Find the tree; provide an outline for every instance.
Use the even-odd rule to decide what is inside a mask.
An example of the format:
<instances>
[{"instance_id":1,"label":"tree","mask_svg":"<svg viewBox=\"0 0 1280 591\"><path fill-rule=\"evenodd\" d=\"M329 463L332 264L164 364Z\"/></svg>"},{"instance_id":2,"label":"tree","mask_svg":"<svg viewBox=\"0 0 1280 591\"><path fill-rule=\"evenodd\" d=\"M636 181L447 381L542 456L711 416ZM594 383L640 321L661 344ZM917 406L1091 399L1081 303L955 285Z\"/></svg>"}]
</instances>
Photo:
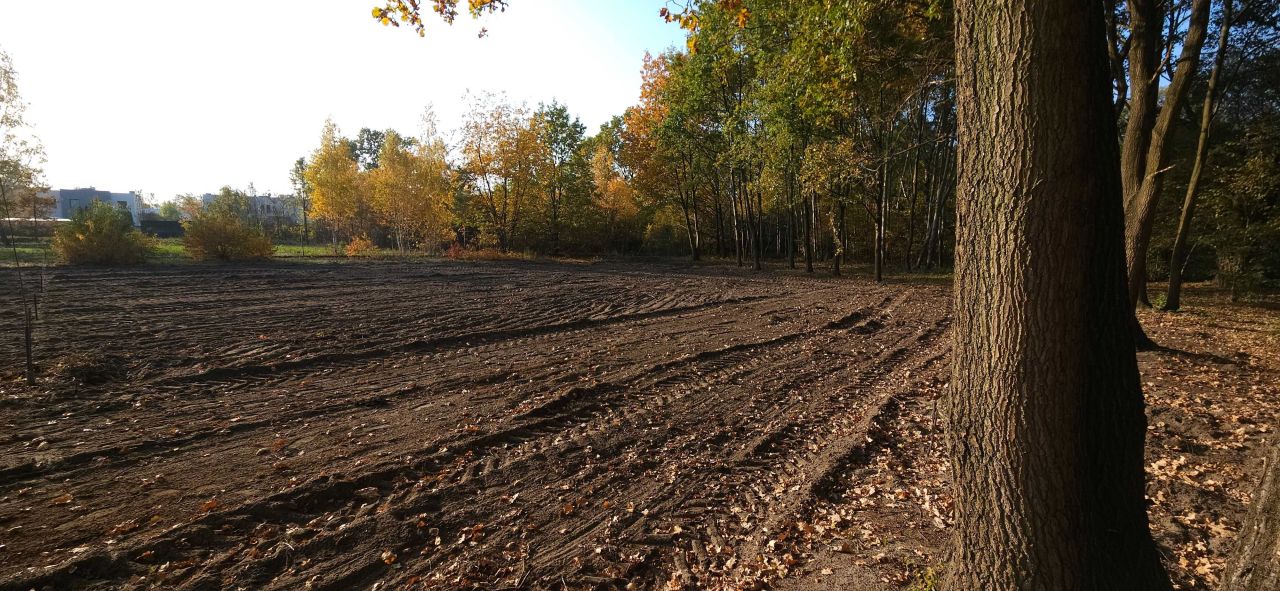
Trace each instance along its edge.
<instances>
[{"instance_id":1,"label":"tree","mask_svg":"<svg viewBox=\"0 0 1280 591\"><path fill-rule=\"evenodd\" d=\"M1199 184L1202 177L1215 105L1219 88L1219 80L1226 57L1232 24L1234 19L1234 0L1224 0L1222 9L1218 43L1206 89L1201 111L1198 139L1190 178L1188 182L1171 256L1169 272L1170 276L1164 309L1174 311L1180 308L1183 271L1189 251L1189 241L1192 221L1197 203Z\"/></svg>"},{"instance_id":2,"label":"tree","mask_svg":"<svg viewBox=\"0 0 1280 591\"><path fill-rule=\"evenodd\" d=\"M187 256L196 260L240 261L269 259L275 252L268 234L253 224L257 220L248 194L224 186L217 197L183 224L185 232L183 238Z\"/></svg>"},{"instance_id":3,"label":"tree","mask_svg":"<svg viewBox=\"0 0 1280 591\"><path fill-rule=\"evenodd\" d=\"M162 202L158 209L159 218L163 220L178 221L182 216L182 211L178 203L173 200Z\"/></svg>"},{"instance_id":4,"label":"tree","mask_svg":"<svg viewBox=\"0 0 1280 591\"><path fill-rule=\"evenodd\" d=\"M306 178L307 163L305 157L299 157L290 170L290 179L294 192L292 201L300 213L303 224L303 243L310 242L310 233L308 219L311 209L311 199L312 187Z\"/></svg>"},{"instance_id":5,"label":"tree","mask_svg":"<svg viewBox=\"0 0 1280 591\"><path fill-rule=\"evenodd\" d=\"M398 250L407 251L411 241L440 237L447 224L448 211L446 205L450 186L443 142L437 138L421 142L414 142L412 147L393 131L388 131L380 155L380 167L370 172L371 206L381 221L392 228Z\"/></svg>"},{"instance_id":6,"label":"tree","mask_svg":"<svg viewBox=\"0 0 1280 591\"><path fill-rule=\"evenodd\" d=\"M332 121L326 121L322 134L320 147L314 152L304 174L305 181L312 187L312 206L315 217L333 225L332 241L336 253L339 233L349 238L354 237L358 218L362 208L363 197L359 169L337 127Z\"/></svg>"},{"instance_id":7,"label":"tree","mask_svg":"<svg viewBox=\"0 0 1280 591\"><path fill-rule=\"evenodd\" d=\"M634 251L642 241L644 222L639 202L632 186L622 174L617 154L621 147L620 133L622 122L620 117L616 117L610 123L603 125L599 133L585 143L589 151L594 204L600 215L600 243L614 252Z\"/></svg>"},{"instance_id":8,"label":"tree","mask_svg":"<svg viewBox=\"0 0 1280 591\"><path fill-rule=\"evenodd\" d=\"M378 168L380 164L380 154L387 137L388 132L362 128L358 133L355 139L349 144L354 158L362 171L367 172Z\"/></svg>"},{"instance_id":9,"label":"tree","mask_svg":"<svg viewBox=\"0 0 1280 591\"><path fill-rule=\"evenodd\" d=\"M539 162L540 139L531 118L523 106L512 106L503 96L483 95L472 100L472 110L464 116L460 149L463 176L474 198L466 215L477 219L484 233L503 251L509 250L523 239L522 232L536 187L536 170Z\"/></svg>"},{"instance_id":10,"label":"tree","mask_svg":"<svg viewBox=\"0 0 1280 591\"><path fill-rule=\"evenodd\" d=\"M189 219L199 214L204 209L204 205L202 201L193 195L189 194L184 194L176 197L175 201L180 213L179 218Z\"/></svg>"},{"instance_id":11,"label":"tree","mask_svg":"<svg viewBox=\"0 0 1280 591\"><path fill-rule=\"evenodd\" d=\"M21 98L17 84L17 74L7 53L0 51L0 217L9 218L17 217L28 210L34 213L41 208L40 181L44 159L43 149L37 139L31 136L24 119L26 104ZM29 385L35 385L36 371L33 354L33 339L34 323L38 314L39 292L28 286L28 280L23 270L14 239L15 228L12 223L0 223L0 245L10 245L18 287L17 292L23 310L26 365L26 380Z\"/></svg>"},{"instance_id":12,"label":"tree","mask_svg":"<svg viewBox=\"0 0 1280 591\"><path fill-rule=\"evenodd\" d=\"M7 53L0 51L0 217L10 218L23 217L44 217L44 213L51 208L48 198L39 195L44 189L41 182L42 173L41 166L45 159L42 146L30 133L24 118L26 106L19 93L17 82L17 74Z\"/></svg>"},{"instance_id":13,"label":"tree","mask_svg":"<svg viewBox=\"0 0 1280 591\"><path fill-rule=\"evenodd\" d=\"M957 551L947 589L1170 589L1170 584L1150 534L1144 499L1145 418L1133 339L1126 318L1133 313L1127 297L1120 182L1102 11L1084 10L1069 0L1007 3L994 0L961 0L956 7L959 137L960 141L953 379L951 387L949 445L956 488Z\"/></svg>"},{"instance_id":14,"label":"tree","mask_svg":"<svg viewBox=\"0 0 1280 591\"><path fill-rule=\"evenodd\" d=\"M628 170L633 187L647 202L664 207L678 207L682 217L691 259L698 260L701 256L701 244L696 196L688 188L688 182L692 174L689 146L680 142L684 129L679 123L671 122L671 104L667 95L671 82L671 61L675 54L665 54L655 57L647 53L644 57L640 102L624 113L620 139L619 162Z\"/></svg>"},{"instance_id":15,"label":"tree","mask_svg":"<svg viewBox=\"0 0 1280 591\"><path fill-rule=\"evenodd\" d=\"M551 255L559 255L561 243L561 230L566 202L574 197L583 198L587 196L581 189L586 176L586 163L580 150L584 139L585 127L578 119L571 116L566 106L557 102L541 106L535 114L539 143L543 151L540 175L547 207L548 245Z\"/></svg>"},{"instance_id":16,"label":"tree","mask_svg":"<svg viewBox=\"0 0 1280 591\"><path fill-rule=\"evenodd\" d=\"M1169 140L1192 79L1198 70L1201 49L1205 40L1209 18L1210 0L1192 0L1188 25L1172 78L1164 93L1165 101L1155 113L1156 97L1160 90L1157 70L1152 70L1154 59L1149 54L1136 62L1131 58L1131 63L1145 64L1142 68L1131 70L1130 83L1134 95L1130 101L1130 122L1126 131L1123 163L1126 218L1126 251L1129 281L1129 297L1132 304L1146 303L1147 255L1156 212L1167 170ZM1144 22L1144 29L1136 32L1140 44L1159 43L1163 3L1158 0L1131 0L1131 20ZM1143 49L1148 53L1159 50ZM1174 43L1169 40L1170 52Z\"/></svg>"}]
</instances>

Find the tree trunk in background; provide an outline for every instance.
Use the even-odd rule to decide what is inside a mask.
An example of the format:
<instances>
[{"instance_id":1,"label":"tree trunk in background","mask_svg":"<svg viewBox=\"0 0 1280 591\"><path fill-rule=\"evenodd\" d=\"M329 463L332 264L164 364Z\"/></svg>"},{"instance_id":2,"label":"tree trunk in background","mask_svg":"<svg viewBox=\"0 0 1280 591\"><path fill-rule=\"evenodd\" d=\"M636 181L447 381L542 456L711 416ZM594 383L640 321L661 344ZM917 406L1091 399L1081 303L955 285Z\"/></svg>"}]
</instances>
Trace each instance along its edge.
<instances>
[{"instance_id":1,"label":"tree trunk in background","mask_svg":"<svg viewBox=\"0 0 1280 591\"><path fill-rule=\"evenodd\" d=\"M1151 132L1155 122L1159 91L1159 71L1163 21L1160 0L1127 0L1130 34L1128 42L1128 87L1129 91L1128 112L1120 158L1120 167L1125 211L1129 212L1143 181ZM1128 320L1140 349L1155 347L1143 330L1136 315ZM1145 280L1135 283L1130 273L1130 298L1135 306L1139 299L1145 301Z\"/></svg>"},{"instance_id":2,"label":"tree trunk in background","mask_svg":"<svg viewBox=\"0 0 1280 591\"><path fill-rule=\"evenodd\" d=\"M805 212L805 256L806 272L812 274L814 271L814 249L816 240L814 236L815 225L813 220L814 212L813 214L815 197L811 192L809 196L806 200Z\"/></svg>"},{"instance_id":3,"label":"tree trunk in background","mask_svg":"<svg viewBox=\"0 0 1280 591\"><path fill-rule=\"evenodd\" d=\"M1222 591L1273 591L1280 588L1280 447L1273 443L1264 465L1262 482L1254 497L1253 505L1244 525L1237 538L1237 546L1226 569L1221 587Z\"/></svg>"},{"instance_id":4,"label":"tree trunk in background","mask_svg":"<svg viewBox=\"0 0 1280 591\"><path fill-rule=\"evenodd\" d=\"M1130 285L1130 300L1135 306L1140 302L1146 304L1147 266L1147 253L1168 160L1167 146L1180 106L1198 69L1209 18L1210 0L1193 0L1186 34L1172 80L1165 92L1165 99L1150 135L1142 181L1135 194L1126 194L1126 252Z\"/></svg>"},{"instance_id":5,"label":"tree trunk in background","mask_svg":"<svg viewBox=\"0 0 1280 591\"><path fill-rule=\"evenodd\" d=\"M787 250L789 262L789 268L796 269L796 261L795 244L796 236L795 227L796 223L795 207L792 195L789 195L789 203L787 215L788 222L787 233Z\"/></svg>"},{"instance_id":6,"label":"tree trunk in background","mask_svg":"<svg viewBox=\"0 0 1280 591\"><path fill-rule=\"evenodd\" d=\"M760 256L764 250L764 191L756 186L755 197L755 270L758 271L763 268L760 266ZM750 191L748 191L748 198L750 198Z\"/></svg>"},{"instance_id":7,"label":"tree trunk in background","mask_svg":"<svg viewBox=\"0 0 1280 591\"><path fill-rule=\"evenodd\" d=\"M1170 260L1169 281L1165 306L1165 310L1174 311L1179 310L1184 268L1188 258L1191 226L1198 198L1199 186L1207 153L1208 142L1218 88L1219 77L1226 55L1232 21L1234 17L1233 0L1224 0L1222 12L1222 21L1215 59L1208 82L1202 108L1199 133L1192 171L1188 183Z\"/></svg>"},{"instance_id":8,"label":"tree trunk in background","mask_svg":"<svg viewBox=\"0 0 1280 591\"><path fill-rule=\"evenodd\" d=\"M954 346L948 441L956 490L956 552L944 589L1018 591L1167 590L1171 587L1150 534L1144 499L1144 412L1133 338L1125 318L1133 317L1126 290L1121 187L1101 10L1085 10L1074 0L961 0L956 6L959 141Z\"/></svg>"},{"instance_id":9,"label":"tree trunk in background","mask_svg":"<svg viewBox=\"0 0 1280 591\"><path fill-rule=\"evenodd\" d=\"M839 198L832 210L833 220L832 226L833 232L833 243L834 253L832 265L832 274L836 276L841 276L841 268L844 257L844 217L845 211L843 199Z\"/></svg>"},{"instance_id":10,"label":"tree trunk in background","mask_svg":"<svg viewBox=\"0 0 1280 591\"><path fill-rule=\"evenodd\" d=\"M1121 175L1125 207L1128 212L1143 182L1152 129L1155 123L1159 90L1158 75L1162 37L1162 13L1159 0L1127 0L1130 32L1128 52L1130 98L1128 104L1128 113L1121 151Z\"/></svg>"},{"instance_id":11,"label":"tree trunk in background","mask_svg":"<svg viewBox=\"0 0 1280 591\"><path fill-rule=\"evenodd\" d=\"M885 149L885 157L880 166L880 190L876 200L875 240L874 249L874 279L877 283L883 281L884 250L885 240L884 236L885 230L886 211L888 186L888 173L887 148Z\"/></svg>"}]
</instances>

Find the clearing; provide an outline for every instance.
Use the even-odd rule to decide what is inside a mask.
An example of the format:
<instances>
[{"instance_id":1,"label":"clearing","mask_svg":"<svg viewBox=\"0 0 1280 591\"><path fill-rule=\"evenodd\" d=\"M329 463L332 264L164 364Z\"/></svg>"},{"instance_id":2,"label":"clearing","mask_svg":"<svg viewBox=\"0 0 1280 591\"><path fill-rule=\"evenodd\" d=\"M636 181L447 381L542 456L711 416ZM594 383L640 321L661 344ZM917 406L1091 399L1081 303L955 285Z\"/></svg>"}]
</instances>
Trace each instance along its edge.
<instances>
[{"instance_id":1,"label":"clearing","mask_svg":"<svg viewBox=\"0 0 1280 591\"><path fill-rule=\"evenodd\" d=\"M704 588L898 588L942 560L951 517L941 413L948 375L950 286L840 280L669 265L415 262L355 264L289 264L52 270L37 349L46 377L38 390L21 386L20 326L10 310L0 320L0 589L343 589ZM1174 350L1140 356L1151 407L1150 465L1153 526L1182 588L1208 588L1216 578L1249 499L1280 397L1280 313L1215 303L1175 315L1143 315L1154 337Z\"/></svg>"}]
</instances>

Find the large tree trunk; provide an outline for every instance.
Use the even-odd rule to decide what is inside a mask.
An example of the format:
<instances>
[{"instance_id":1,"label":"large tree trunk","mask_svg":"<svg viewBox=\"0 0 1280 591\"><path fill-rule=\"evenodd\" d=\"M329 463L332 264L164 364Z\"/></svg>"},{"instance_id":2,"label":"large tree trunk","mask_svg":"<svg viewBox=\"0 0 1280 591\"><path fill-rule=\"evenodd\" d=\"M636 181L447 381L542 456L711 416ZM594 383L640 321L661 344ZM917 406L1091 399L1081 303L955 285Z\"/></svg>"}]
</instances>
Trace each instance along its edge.
<instances>
[{"instance_id":1,"label":"large tree trunk","mask_svg":"<svg viewBox=\"0 0 1280 591\"><path fill-rule=\"evenodd\" d=\"M1219 40L1203 103L1196 151L1193 166L1187 187L1170 260L1169 279L1165 309L1171 311L1179 310L1184 268L1188 257L1192 221L1197 203L1200 181L1202 176L1218 87L1219 77L1226 55L1232 21L1234 17L1233 0L1224 0Z\"/></svg>"},{"instance_id":2,"label":"large tree trunk","mask_svg":"<svg viewBox=\"0 0 1280 591\"><path fill-rule=\"evenodd\" d=\"M1073 0L961 0L956 7L959 134L954 355L948 438L956 490L957 547L945 588L958 591L997 590L1168 590L1171 586L1150 534L1144 500L1144 412L1133 339L1125 319L1132 314L1126 295L1121 187L1101 10L1084 10Z\"/></svg>"},{"instance_id":3,"label":"large tree trunk","mask_svg":"<svg viewBox=\"0 0 1280 591\"><path fill-rule=\"evenodd\" d=\"M1205 39L1209 16L1210 0L1192 0L1191 14L1173 78L1165 92L1165 100L1150 134L1143 177L1135 194L1126 194L1126 252L1128 267L1130 301L1136 306L1139 302L1146 303L1147 267L1147 254L1157 206L1161 193L1168 156L1167 143L1176 121L1180 103L1187 93L1192 79L1198 70L1201 50Z\"/></svg>"},{"instance_id":4,"label":"large tree trunk","mask_svg":"<svg viewBox=\"0 0 1280 591\"><path fill-rule=\"evenodd\" d=\"M1280 588L1280 447L1274 444L1266 459L1262 482L1254 498L1254 503L1238 538L1237 546L1227 567L1221 587L1222 591L1273 591Z\"/></svg>"}]
</instances>

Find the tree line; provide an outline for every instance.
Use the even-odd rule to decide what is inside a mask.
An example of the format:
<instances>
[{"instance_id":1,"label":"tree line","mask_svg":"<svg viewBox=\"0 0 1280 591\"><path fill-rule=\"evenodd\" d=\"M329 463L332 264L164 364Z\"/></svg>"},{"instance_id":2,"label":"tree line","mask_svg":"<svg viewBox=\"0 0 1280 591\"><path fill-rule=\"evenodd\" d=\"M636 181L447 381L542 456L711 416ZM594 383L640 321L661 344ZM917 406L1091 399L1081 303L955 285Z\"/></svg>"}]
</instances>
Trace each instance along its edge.
<instances>
[{"instance_id":1,"label":"tree line","mask_svg":"<svg viewBox=\"0 0 1280 591\"><path fill-rule=\"evenodd\" d=\"M328 138L307 165L324 156L318 183L296 187L321 191L316 216L345 239L358 234L404 248L406 240L435 249L450 243L543 253L643 253L727 258L759 268L768 259L838 274L849 264L865 265L879 279L888 270L950 268L954 257L957 118L954 10L950 2L704 1L661 14L688 30L686 47L643 57L641 94L635 104L591 134L558 102L532 109L496 95L471 96L456 142L436 144L437 199L427 234L403 226L406 215L387 212L398 198L384 188L380 214L371 184L355 182L360 173L372 174L387 133L364 130L354 139ZM1280 237L1274 145L1277 132L1277 10L1275 0L1106 1L1103 8L1108 68L1124 192L1127 273L1134 305L1152 305L1147 280L1169 280L1168 292L1154 296L1156 307L1178 308L1183 279L1216 279L1235 293L1280 283L1280 256L1267 246ZM393 1L380 16L399 23L407 15ZM484 3L479 11L501 9L505 3ZM353 188L327 192L326 181Z\"/></svg>"}]
</instances>

